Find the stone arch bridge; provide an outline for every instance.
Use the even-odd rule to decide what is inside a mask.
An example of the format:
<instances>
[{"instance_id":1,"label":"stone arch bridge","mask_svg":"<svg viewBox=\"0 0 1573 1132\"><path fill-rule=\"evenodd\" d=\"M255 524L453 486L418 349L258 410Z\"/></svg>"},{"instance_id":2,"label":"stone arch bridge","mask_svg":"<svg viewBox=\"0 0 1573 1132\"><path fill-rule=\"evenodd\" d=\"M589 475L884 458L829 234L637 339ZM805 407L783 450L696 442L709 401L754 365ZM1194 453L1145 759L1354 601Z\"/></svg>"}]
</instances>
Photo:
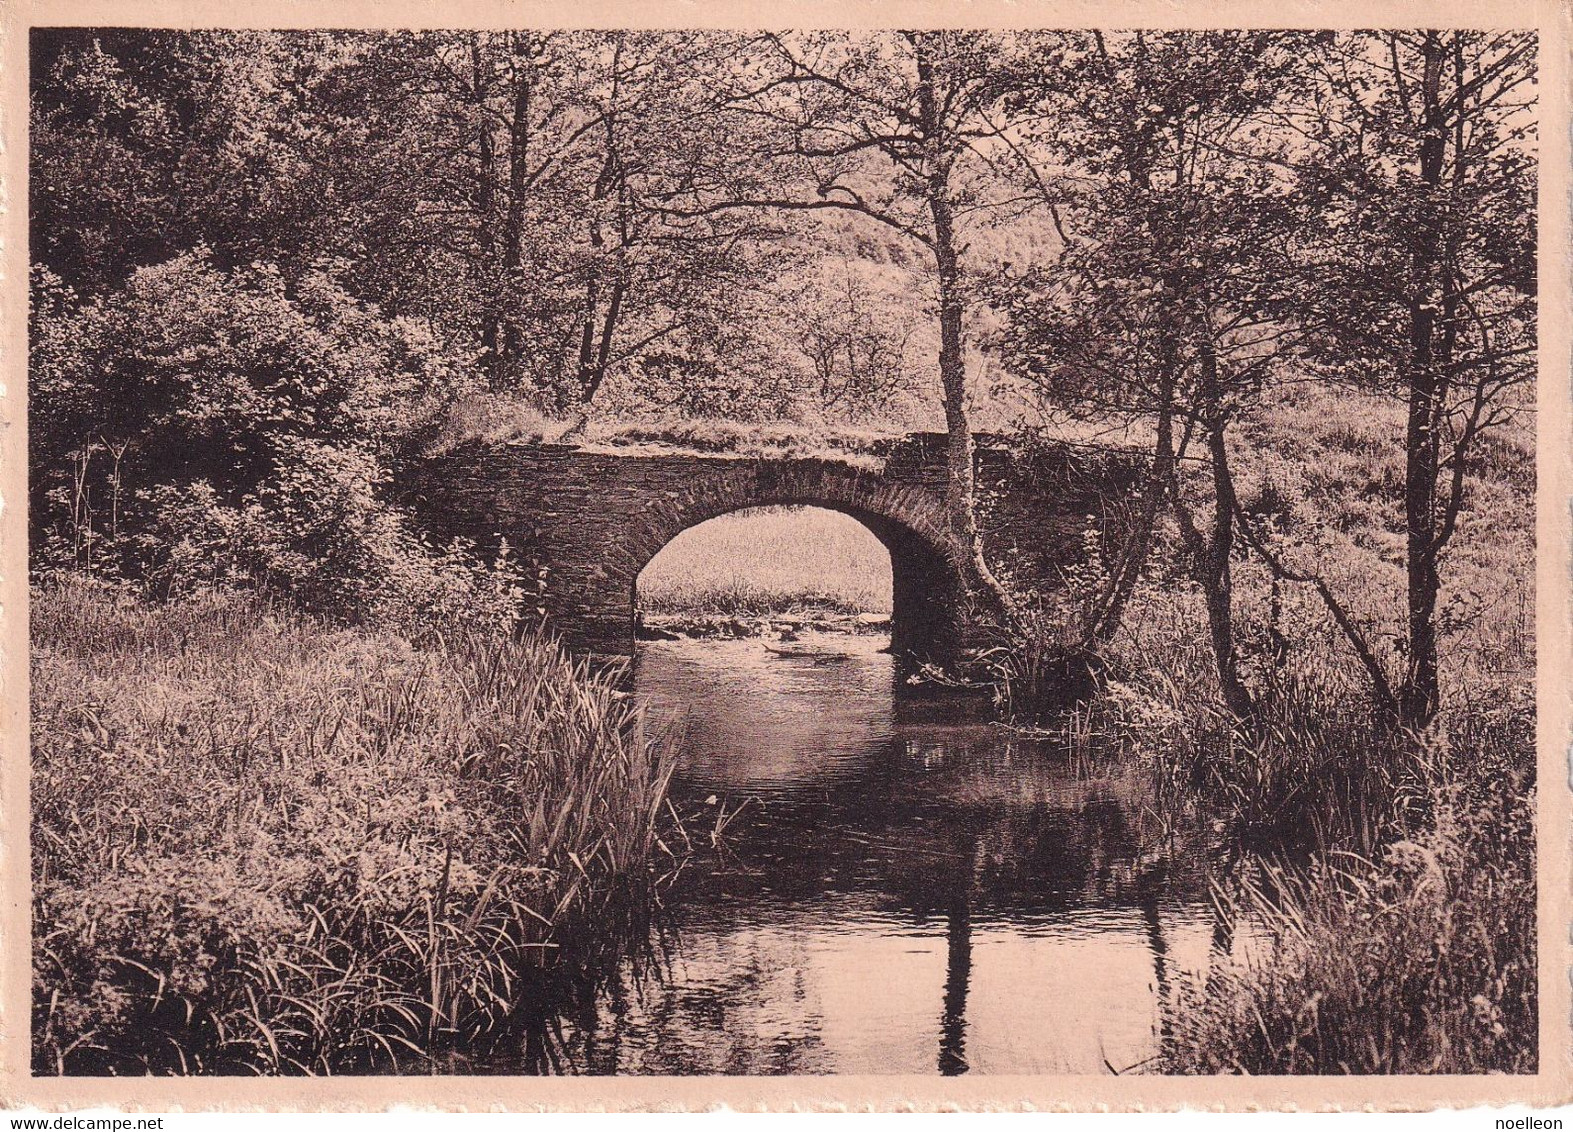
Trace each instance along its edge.
<instances>
[{"instance_id":1,"label":"stone arch bridge","mask_svg":"<svg viewBox=\"0 0 1573 1132\"><path fill-rule=\"evenodd\" d=\"M892 573L892 648L901 656L947 664L987 642L996 621L967 556L950 539L944 513L945 435L919 433L875 443L868 450L844 457L765 456L702 452L645 445L474 444L426 461L406 479L404 496L436 536L469 538L485 553L503 544L532 568L541 588L535 599L569 648L597 654L627 654L633 647L637 577L648 562L681 531L728 512L761 505L800 504L838 510L865 524L890 552ZM977 437L980 530L991 569L1039 593L1062 585L1064 568L1084 558L1089 530L1105 542L1120 538L1142 467L1135 453L1092 451L1049 443L1013 444L992 435Z\"/></svg>"}]
</instances>

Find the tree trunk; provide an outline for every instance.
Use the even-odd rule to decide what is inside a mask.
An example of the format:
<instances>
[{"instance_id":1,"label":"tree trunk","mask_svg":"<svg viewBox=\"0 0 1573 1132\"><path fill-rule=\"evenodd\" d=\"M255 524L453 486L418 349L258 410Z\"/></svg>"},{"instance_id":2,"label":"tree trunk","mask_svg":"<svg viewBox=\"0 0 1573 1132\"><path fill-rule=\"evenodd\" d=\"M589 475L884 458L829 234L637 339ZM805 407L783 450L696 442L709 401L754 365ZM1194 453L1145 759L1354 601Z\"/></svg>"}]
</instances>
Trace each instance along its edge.
<instances>
[{"instance_id":1,"label":"tree trunk","mask_svg":"<svg viewBox=\"0 0 1573 1132\"><path fill-rule=\"evenodd\" d=\"M920 34L912 39L919 81L918 96L922 132L926 141L927 176L925 193L933 227L933 251L937 272L940 332L939 366L947 434L947 513L951 537L999 612L1008 619L1013 617L1015 606L986 563L976 521L974 444L966 407L966 380L963 329L963 299L949 181L953 156L947 143L936 90L934 66L926 35Z\"/></svg>"},{"instance_id":2,"label":"tree trunk","mask_svg":"<svg viewBox=\"0 0 1573 1132\"><path fill-rule=\"evenodd\" d=\"M1233 517L1236 503L1223 426L1221 422L1208 427L1208 447L1214 487L1213 529L1199 575L1207 609L1210 633L1222 696L1230 711L1238 718L1249 718L1254 711L1254 700L1240 677L1238 655L1233 634L1232 609L1232 550L1234 538Z\"/></svg>"},{"instance_id":3,"label":"tree trunk","mask_svg":"<svg viewBox=\"0 0 1573 1132\"><path fill-rule=\"evenodd\" d=\"M626 172L623 165L617 128L620 107L623 41L620 35L614 38L610 67L609 97L601 119L604 141L601 167L592 192L589 240L592 251L591 269L586 284L584 315L580 328L575 399L582 409L590 404L604 380L610 361L611 348L627 289L627 277L621 261L610 289L610 300L604 315L600 309L606 240L603 230L605 203L615 191L619 220L617 254L622 258L627 252L626 197Z\"/></svg>"},{"instance_id":4,"label":"tree trunk","mask_svg":"<svg viewBox=\"0 0 1573 1132\"><path fill-rule=\"evenodd\" d=\"M477 112L477 154L476 237L481 256L481 285L485 306L482 312L480 366L490 388L497 389L502 381L499 346L498 289L493 273L496 265L495 200L495 147L485 105L490 85L489 70L485 63L480 32L471 35L471 53L473 96Z\"/></svg>"},{"instance_id":5,"label":"tree trunk","mask_svg":"<svg viewBox=\"0 0 1573 1132\"><path fill-rule=\"evenodd\" d=\"M1227 707L1238 719L1252 718L1256 703L1240 677L1238 655L1233 636L1231 555L1235 536L1234 517L1238 505L1226 444L1227 414L1219 396L1216 353L1205 340L1201 346L1200 425L1205 434L1213 483L1213 512L1208 533L1203 535L1183 495L1177 466L1171 481L1171 504L1184 543L1192 561L1192 576L1202 590L1208 618L1209 632L1221 694Z\"/></svg>"},{"instance_id":6,"label":"tree trunk","mask_svg":"<svg viewBox=\"0 0 1573 1132\"><path fill-rule=\"evenodd\" d=\"M619 322L627 288L621 271L613 284L594 357L593 365L586 375L581 388L580 403L583 408L590 405L607 374L610 365L613 340Z\"/></svg>"},{"instance_id":7,"label":"tree trunk","mask_svg":"<svg viewBox=\"0 0 1573 1132\"><path fill-rule=\"evenodd\" d=\"M966 383L959 273L953 245L949 201L934 195L930 202L936 233L934 252L938 269L940 337L939 364L947 437L947 506L952 535L969 554L979 543L975 515L974 445L966 407Z\"/></svg>"},{"instance_id":8,"label":"tree trunk","mask_svg":"<svg viewBox=\"0 0 1573 1132\"><path fill-rule=\"evenodd\" d=\"M1158 517L1171 484L1176 478L1173 415L1173 371L1167 368L1161 376L1153 459L1147 475L1136 523L1086 626L1082 647L1089 648L1108 642L1120 626L1124 613L1151 553Z\"/></svg>"},{"instance_id":9,"label":"tree trunk","mask_svg":"<svg viewBox=\"0 0 1573 1132\"><path fill-rule=\"evenodd\" d=\"M1445 53L1438 32L1427 31L1424 39L1421 94L1425 125L1420 148L1420 179L1427 198L1426 217L1415 228L1410 271L1410 354L1407 379L1406 464L1404 504L1406 540L1408 659L1400 694L1400 712L1405 723L1424 726L1434 715L1439 701L1439 670L1435 612L1439 589L1436 494L1439 474L1439 424L1443 406L1433 342L1437 324L1438 279L1442 216L1436 196L1441 186L1446 135L1439 83Z\"/></svg>"},{"instance_id":10,"label":"tree trunk","mask_svg":"<svg viewBox=\"0 0 1573 1132\"><path fill-rule=\"evenodd\" d=\"M518 33L513 42L516 65L513 106L510 123L509 196L504 222L502 265L507 313L500 318L502 333L500 373L516 384L519 380L523 344L518 312L519 275L522 259L525 198L529 187L528 165L533 87L533 61L529 57L531 46L528 33Z\"/></svg>"}]
</instances>

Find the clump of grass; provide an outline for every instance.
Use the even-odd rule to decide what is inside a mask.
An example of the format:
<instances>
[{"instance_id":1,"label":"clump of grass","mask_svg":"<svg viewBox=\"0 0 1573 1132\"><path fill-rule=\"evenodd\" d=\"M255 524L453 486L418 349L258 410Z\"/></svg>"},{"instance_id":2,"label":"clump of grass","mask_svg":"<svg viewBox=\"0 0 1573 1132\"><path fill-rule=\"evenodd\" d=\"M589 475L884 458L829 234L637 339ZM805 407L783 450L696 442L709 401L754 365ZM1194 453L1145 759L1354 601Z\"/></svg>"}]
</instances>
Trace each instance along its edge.
<instances>
[{"instance_id":1,"label":"clump of grass","mask_svg":"<svg viewBox=\"0 0 1573 1132\"><path fill-rule=\"evenodd\" d=\"M767 424L717 420L682 419L673 421L609 423L588 429L589 441L618 448L645 445L704 454L719 454L769 458L814 458L831 459L877 470L883 465L878 450L901 433L823 424Z\"/></svg>"},{"instance_id":2,"label":"clump of grass","mask_svg":"<svg viewBox=\"0 0 1573 1132\"><path fill-rule=\"evenodd\" d=\"M250 597L205 593L177 606L149 607L105 588L72 581L33 597L33 734L34 1070L41 1073L339 1073L429 1068L456 1045L473 1050L522 1032L540 1052L539 1029L564 980L583 980L637 942L638 912L660 880L664 848L657 831L674 759L644 737L639 716L607 679L592 676L544 640L466 631L419 649L392 635L330 628Z\"/></svg>"},{"instance_id":3,"label":"clump of grass","mask_svg":"<svg viewBox=\"0 0 1573 1132\"><path fill-rule=\"evenodd\" d=\"M554 441L574 426L572 420L559 420L544 414L524 400L495 393L475 392L457 399L450 405L424 446L427 456L441 456L469 444L494 445L513 443L542 443Z\"/></svg>"},{"instance_id":4,"label":"clump of grass","mask_svg":"<svg viewBox=\"0 0 1573 1132\"><path fill-rule=\"evenodd\" d=\"M1532 789L1520 780L1503 782L1499 793L1469 797L1454 789L1437 792L1431 822L1414 838L1390 842L1379 857L1324 855L1302 869L1266 866L1229 896L1230 916L1269 938L1263 958L1224 964L1202 987L1185 988L1168 1010L1172 1035L1165 1059L1168 1071L1186 1073L1345 1074L1536 1072L1538 1039Z\"/></svg>"},{"instance_id":5,"label":"clump of grass","mask_svg":"<svg viewBox=\"0 0 1573 1132\"><path fill-rule=\"evenodd\" d=\"M692 527L673 539L648 565L639 578L639 606L650 613L745 617L807 612L885 612L891 609L890 556L870 531L852 517L813 507L762 507L737 511Z\"/></svg>"},{"instance_id":6,"label":"clump of grass","mask_svg":"<svg viewBox=\"0 0 1573 1132\"><path fill-rule=\"evenodd\" d=\"M775 616L801 616L805 617L851 615L866 612L870 601L862 597L850 597L821 590L778 590L740 579L733 582L714 586L681 585L666 589L646 602L646 609L653 614L703 618L727 618L754 619Z\"/></svg>"}]
</instances>

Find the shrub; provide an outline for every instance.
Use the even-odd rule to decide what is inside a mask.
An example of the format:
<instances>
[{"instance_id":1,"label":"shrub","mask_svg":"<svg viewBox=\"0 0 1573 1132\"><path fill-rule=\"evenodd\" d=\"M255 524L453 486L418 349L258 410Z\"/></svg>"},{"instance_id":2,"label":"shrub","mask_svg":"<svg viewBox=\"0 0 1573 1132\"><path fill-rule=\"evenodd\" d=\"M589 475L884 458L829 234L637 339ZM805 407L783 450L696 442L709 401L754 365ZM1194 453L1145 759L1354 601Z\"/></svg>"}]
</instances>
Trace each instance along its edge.
<instances>
[{"instance_id":1,"label":"shrub","mask_svg":"<svg viewBox=\"0 0 1573 1132\"><path fill-rule=\"evenodd\" d=\"M35 275L31 359L34 566L40 575L85 567L134 579L166 597L200 584L251 585L287 592L304 608L353 621L407 608L436 580L452 574L459 551L431 558L388 500L391 467L421 446L451 401L475 384L471 375L414 322L385 318L342 290L328 266L289 282L272 266L221 270L201 251L135 273L119 291L83 305L43 271Z\"/></svg>"}]
</instances>

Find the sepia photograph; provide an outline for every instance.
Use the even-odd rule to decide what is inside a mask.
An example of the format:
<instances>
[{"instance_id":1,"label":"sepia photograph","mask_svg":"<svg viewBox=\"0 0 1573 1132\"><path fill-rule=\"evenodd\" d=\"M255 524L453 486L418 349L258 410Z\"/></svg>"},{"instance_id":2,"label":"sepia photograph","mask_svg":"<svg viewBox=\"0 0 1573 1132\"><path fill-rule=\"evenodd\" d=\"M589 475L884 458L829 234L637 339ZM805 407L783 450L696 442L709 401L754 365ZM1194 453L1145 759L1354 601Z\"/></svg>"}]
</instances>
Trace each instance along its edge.
<instances>
[{"instance_id":1,"label":"sepia photograph","mask_svg":"<svg viewBox=\"0 0 1573 1132\"><path fill-rule=\"evenodd\" d=\"M1536 1077L1566 1060L1543 1045L1537 837L1537 762L1537 535L1542 37L1533 26L1250 27L790 27L789 7L731 27L25 27L26 209L26 438L26 866L31 938L27 1072L34 1078L281 1076Z\"/></svg>"}]
</instances>

